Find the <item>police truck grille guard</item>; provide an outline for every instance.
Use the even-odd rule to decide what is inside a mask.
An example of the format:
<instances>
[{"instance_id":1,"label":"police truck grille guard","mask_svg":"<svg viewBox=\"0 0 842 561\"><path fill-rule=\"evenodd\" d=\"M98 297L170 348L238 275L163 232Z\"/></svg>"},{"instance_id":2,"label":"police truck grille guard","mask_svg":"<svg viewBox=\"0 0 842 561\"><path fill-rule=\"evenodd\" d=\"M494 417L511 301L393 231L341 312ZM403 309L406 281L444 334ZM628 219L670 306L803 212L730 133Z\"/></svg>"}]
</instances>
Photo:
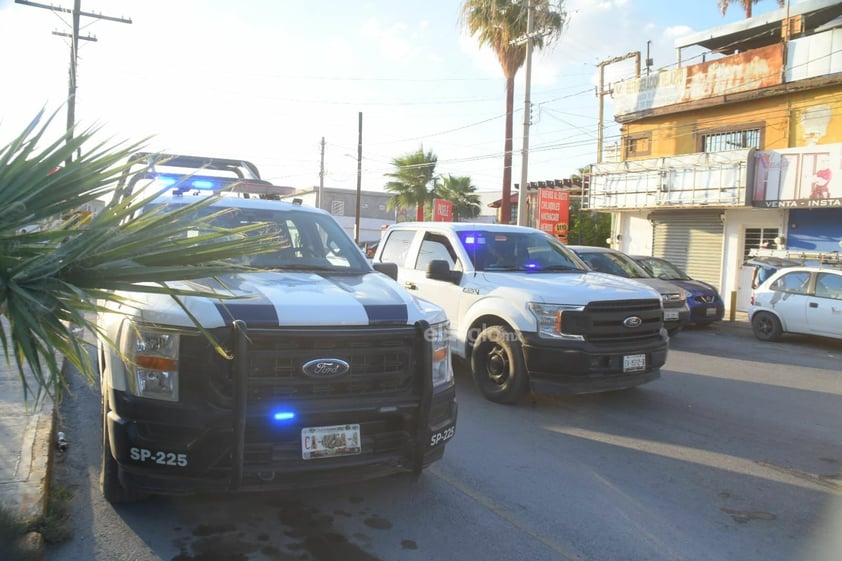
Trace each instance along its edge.
<instances>
[{"instance_id":1,"label":"police truck grille guard","mask_svg":"<svg viewBox=\"0 0 842 561\"><path fill-rule=\"evenodd\" d=\"M211 383L219 391L218 398L230 404L233 428L230 473L230 489L235 490L241 487L245 476L269 463L277 465L301 462L290 460L301 451L288 443L256 442L248 440L262 432L248 426L249 408L261 405L261 401L278 395L277 387L291 391L288 397L309 399L384 396L384 406L399 400L413 402L414 425L406 435L406 430L391 430L386 419L380 424L379 446L387 453L392 446L396 455L408 442L414 445L412 450L406 450L409 468L420 473L426 448L430 403L432 399L431 360L431 341L425 335L430 324L420 322L413 327L348 328L323 330L311 328L251 328L239 320L234 322L234 360L228 369L206 371L231 373L230 379L226 382L215 376ZM318 357L339 357L351 363L351 373L358 369L359 381L337 383L335 379L313 380L303 375L299 366L297 372L281 368L266 369L266 364L275 364L271 355L282 358L282 364L289 365L288 355L293 355L299 362ZM280 346L271 351L266 348L273 340ZM324 384L329 390L312 390ZM375 358L377 353L385 353L385 358ZM331 349L329 340L335 343Z\"/></svg>"}]
</instances>

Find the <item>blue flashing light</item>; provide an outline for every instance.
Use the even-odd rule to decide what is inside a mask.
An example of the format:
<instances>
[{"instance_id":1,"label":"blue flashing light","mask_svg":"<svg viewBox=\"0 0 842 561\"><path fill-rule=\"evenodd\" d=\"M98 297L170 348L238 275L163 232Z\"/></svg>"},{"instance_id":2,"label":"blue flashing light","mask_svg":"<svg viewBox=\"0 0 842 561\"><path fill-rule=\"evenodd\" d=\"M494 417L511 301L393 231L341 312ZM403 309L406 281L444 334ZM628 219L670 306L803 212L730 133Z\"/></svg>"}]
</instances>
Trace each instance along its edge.
<instances>
[{"instance_id":1,"label":"blue flashing light","mask_svg":"<svg viewBox=\"0 0 842 561\"><path fill-rule=\"evenodd\" d=\"M524 267L529 270L533 270L541 268L539 263L534 262L529 262L525 263Z\"/></svg>"},{"instance_id":2,"label":"blue flashing light","mask_svg":"<svg viewBox=\"0 0 842 561\"><path fill-rule=\"evenodd\" d=\"M213 189L215 186L214 182L207 180L195 180L190 184L194 189L198 189L203 190Z\"/></svg>"},{"instance_id":3,"label":"blue flashing light","mask_svg":"<svg viewBox=\"0 0 842 561\"><path fill-rule=\"evenodd\" d=\"M295 420L296 416L295 412L291 411L278 411L273 414L273 420L281 422Z\"/></svg>"},{"instance_id":4,"label":"blue flashing light","mask_svg":"<svg viewBox=\"0 0 842 561\"><path fill-rule=\"evenodd\" d=\"M179 192L184 192L193 190L206 191L215 190L221 188L227 181L223 178L196 177L192 178L181 175L163 174L158 174L156 178L157 183L164 188L173 187Z\"/></svg>"}]
</instances>

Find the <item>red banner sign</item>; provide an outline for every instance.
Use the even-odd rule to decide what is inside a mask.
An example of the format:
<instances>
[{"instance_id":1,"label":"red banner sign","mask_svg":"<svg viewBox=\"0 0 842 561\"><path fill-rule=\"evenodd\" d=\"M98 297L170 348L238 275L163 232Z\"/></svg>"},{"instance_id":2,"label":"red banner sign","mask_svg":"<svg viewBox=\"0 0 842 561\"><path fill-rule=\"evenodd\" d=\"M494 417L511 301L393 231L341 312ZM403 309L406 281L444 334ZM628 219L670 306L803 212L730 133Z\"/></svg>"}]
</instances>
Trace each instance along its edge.
<instances>
[{"instance_id":1,"label":"red banner sign","mask_svg":"<svg viewBox=\"0 0 842 561\"><path fill-rule=\"evenodd\" d=\"M559 238L563 243L567 243L567 238L569 222L569 192L556 189L539 189L538 194L538 229L549 233Z\"/></svg>"},{"instance_id":2,"label":"red banner sign","mask_svg":"<svg viewBox=\"0 0 842 561\"><path fill-rule=\"evenodd\" d=\"M452 222L453 220L453 205L451 201L439 199L433 199L433 221Z\"/></svg>"}]
</instances>

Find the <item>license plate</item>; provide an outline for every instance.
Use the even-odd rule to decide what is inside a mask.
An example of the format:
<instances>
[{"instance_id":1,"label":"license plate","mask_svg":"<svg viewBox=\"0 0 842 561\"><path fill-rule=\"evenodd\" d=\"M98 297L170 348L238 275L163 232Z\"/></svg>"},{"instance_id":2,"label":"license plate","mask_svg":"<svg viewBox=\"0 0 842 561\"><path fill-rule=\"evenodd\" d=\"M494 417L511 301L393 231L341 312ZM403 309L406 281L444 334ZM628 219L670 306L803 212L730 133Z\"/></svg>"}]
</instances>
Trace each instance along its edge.
<instances>
[{"instance_id":1,"label":"license plate","mask_svg":"<svg viewBox=\"0 0 842 561\"><path fill-rule=\"evenodd\" d=\"M664 320L667 321L671 321L678 320L679 318L679 312L677 311L671 310L668 310L664 311Z\"/></svg>"},{"instance_id":2,"label":"license plate","mask_svg":"<svg viewBox=\"0 0 842 561\"><path fill-rule=\"evenodd\" d=\"M715 316L717 313L717 309L715 308L708 308L705 313L706 313L707 316Z\"/></svg>"},{"instance_id":3,"label":"license plate","mask_svg":"<svg viewBox=\"0 0 842 561\"><path fill-rule=\"evenodd\" d=\"M354 455L361 453L361 447L360 428L359 424L313 427L306 427L301 430L302 458L306 460L318 458Z\"/></svg>"},{"instance_id":4,"label":"license plate","mask_svg":"<svg viewBox=\"0 0 842 561\"><path fill-rule=\"evenodd\" d=\"M623 358L623 372L633 372L645 370L646 366L646 354L638 354L636 355L625 355Z\"/></svg>"}]
</instances>

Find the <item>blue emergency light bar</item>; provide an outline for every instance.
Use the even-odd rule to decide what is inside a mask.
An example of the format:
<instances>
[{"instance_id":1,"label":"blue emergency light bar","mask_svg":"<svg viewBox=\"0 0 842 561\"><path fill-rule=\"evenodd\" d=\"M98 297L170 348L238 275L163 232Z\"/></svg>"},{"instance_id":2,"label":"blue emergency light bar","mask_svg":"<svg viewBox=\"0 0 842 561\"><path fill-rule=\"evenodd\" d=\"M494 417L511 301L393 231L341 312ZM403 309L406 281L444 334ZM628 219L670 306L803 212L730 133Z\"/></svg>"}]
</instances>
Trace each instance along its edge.
<instances>
[{"instance_id":1,"label":"blue emergency light bar","mask_svg":"<svg viewBox=\"0 0 842 561\"><path fill-rule=\"evenodd\" d=\"M156 182L164 188L173 187L175 194L183 193L193 191L215 191L220 190L239 180L236 178L231 178L191 175L187 176L175 174L157 174L155 178Z\"/></svg>"}]
</instances>

